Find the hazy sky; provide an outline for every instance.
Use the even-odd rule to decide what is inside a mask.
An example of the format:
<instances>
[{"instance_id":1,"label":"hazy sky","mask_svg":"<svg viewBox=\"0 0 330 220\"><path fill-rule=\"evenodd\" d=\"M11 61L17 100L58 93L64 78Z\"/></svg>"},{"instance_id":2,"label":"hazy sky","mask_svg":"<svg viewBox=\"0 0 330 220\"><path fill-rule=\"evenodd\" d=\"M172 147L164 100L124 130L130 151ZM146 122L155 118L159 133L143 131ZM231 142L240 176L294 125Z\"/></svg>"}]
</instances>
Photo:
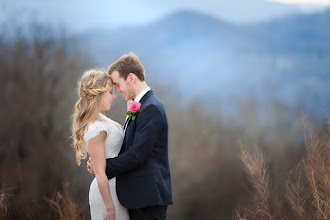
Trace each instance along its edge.
<instances>
[{"instance_id":1,"label":"hazy sky","mask_svg":"<svg viewBox=\"0 0 330 220\"><path fill-rule=\"evenodd\" d=\"M306 4L323 5L330 5L330 0L270 0L268 1L279 2L289 4Z\"/></svg>"},{"instance_id":2,"label":"hazy sky","mask_svg":"<svg viewBox=\"0 0 330 220\"><path fill-rule=\"evenodd\" d=\"M330 0L119 0L115 1L109 0L56 0L52 1L42 0L0 0L2 6L1 10L6 11L18 10L20 15L23 11L46 22L60 24L64 24L70 32L77 32L86 30L92 28L114 28L126 25L141 25L152 22L162 17L179 10L190 10L203 13L235 23L248 23L264 21L294 13L308 13L323 10L329 7ZM306 4L297 4L297 2L301 2ZM307 4L313 2L315 4Z\"/></svg>"}]
</instances>

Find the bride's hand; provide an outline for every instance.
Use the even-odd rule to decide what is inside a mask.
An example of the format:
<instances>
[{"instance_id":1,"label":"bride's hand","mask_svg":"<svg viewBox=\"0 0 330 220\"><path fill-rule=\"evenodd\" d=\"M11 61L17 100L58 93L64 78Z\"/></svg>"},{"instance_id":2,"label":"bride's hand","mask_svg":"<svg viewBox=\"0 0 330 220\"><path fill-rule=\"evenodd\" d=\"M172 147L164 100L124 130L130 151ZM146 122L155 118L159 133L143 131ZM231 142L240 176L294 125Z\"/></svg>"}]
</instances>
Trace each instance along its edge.
<instances>
[{"instance_id":1,"label":"bride's hand","mask_svg":"<svg viewBox=\"0 0 330 220\"><path fill-rule=\"evenodd\" d=\"M86 167L89 173L90 172L92 174L94 174L91 163L91 157L88 158L90 159L88 159Z\"/></svg>"},{"instance_id":2,"label":"bride's hand","mask_svg":"<svg viewBox=\"0 0 330 220\"><path fill-rule=\"evenodd\" d=\"M104 220L115 220L115 209L114 208L107 210L107 211L104 217Z\"/></svg>"},{"instance_id":3,"label":"bride's hand","mask_svg":"<svg viewBox=\"0 0 330 220\"><path fill-rule=\"evenodd\" d=\"M127 103L127 111L125 112L129 111L130 104L132 101L133 100L128 100ZM126 121L129 116L127 114L126 119Z\"/></svg>"},{"instance_id":4,"label":"bride's hand","mask_svg":"<svg viewBox=\"0 0 330 220\"><path fill-rule=\"evenodd\" d=\"M129 107L132 100L128 100L127 103L127 112L129 109Z\"/></svg>"}]
</instances>

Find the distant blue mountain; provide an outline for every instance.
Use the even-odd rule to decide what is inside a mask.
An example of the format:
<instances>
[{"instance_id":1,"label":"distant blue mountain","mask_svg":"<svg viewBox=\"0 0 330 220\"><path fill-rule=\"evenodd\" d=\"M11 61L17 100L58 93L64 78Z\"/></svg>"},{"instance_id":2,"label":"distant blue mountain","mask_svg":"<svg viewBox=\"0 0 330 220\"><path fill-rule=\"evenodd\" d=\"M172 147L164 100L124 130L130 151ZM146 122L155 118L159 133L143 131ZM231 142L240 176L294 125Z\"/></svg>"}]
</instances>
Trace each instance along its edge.
<instances>
[{"instance_id":1,"label":"distant blue mountain","mask_svg":"<svg viewBox=\"0 0 330 220\"><path fill-rule=\"evenodd\" d=\"M283 101L289 105L306 105L320 109L330 110L330 103L329 99L330 87L330 10L319 14L299 15L287 17L270 22L251 25L236 25L199 13L183 11L173 14L158 21L145 26L120 28L115 30L91 30L80 35L88 45L87 49L98 64L102 66L110 64L123 54L132 51L136 53L145 67L148 81L152 84L162 84L171 85L177 89L185 99L191 100L196 97L200 97L218 100L225 103L233 99L242 100L252 97L261 100L272 98Z\"/></svg>"}]
</instances>

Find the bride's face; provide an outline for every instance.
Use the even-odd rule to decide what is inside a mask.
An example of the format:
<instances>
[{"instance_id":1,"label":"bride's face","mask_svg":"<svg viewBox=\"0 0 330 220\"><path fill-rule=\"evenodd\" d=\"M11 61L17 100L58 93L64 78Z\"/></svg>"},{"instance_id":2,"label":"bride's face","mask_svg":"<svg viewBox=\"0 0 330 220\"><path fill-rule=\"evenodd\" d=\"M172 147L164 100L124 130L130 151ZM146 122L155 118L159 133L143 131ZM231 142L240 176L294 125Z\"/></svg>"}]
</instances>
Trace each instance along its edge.
<instances>
[{"instance_id":1,"label":"bride's face","mask_svg":"<svg viewBox=\"0 0 330 220\"><path fill-rule=\"evenodd\" d=\"M107 91L103 93L102 94L100 98L100 110L109 110L112 102L116 97L114 93L113 88L112 88Z\"/></svg>"}]
</instances>

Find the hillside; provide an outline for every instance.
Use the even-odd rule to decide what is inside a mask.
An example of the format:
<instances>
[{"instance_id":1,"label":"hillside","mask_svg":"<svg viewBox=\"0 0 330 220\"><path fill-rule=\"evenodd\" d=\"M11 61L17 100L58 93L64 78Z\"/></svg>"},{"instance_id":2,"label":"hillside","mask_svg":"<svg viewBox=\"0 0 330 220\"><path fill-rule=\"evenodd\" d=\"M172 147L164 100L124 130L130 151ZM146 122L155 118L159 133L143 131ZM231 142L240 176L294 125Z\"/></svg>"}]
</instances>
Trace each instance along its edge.
<instances>
[{"instance_id":1,"label":"hillside","mask_svg":"<svg viewBox=\"0 0 330 220\"><path fill-rule=\"evenodd\" d=\"M171 84L180 91L183 97L191 100L193 96L220 100L225 103L233 99L242 100L252 97L259 100L263 100L271 98L278 99L289 105L302 105L325 110L330 108L328 97L330 93L330 46L328 42L330 38L330 10L320 14L298 15L283 18L270 22L251 25L236 25L201 14L186 11L173 14L149 25L137 27L128 27L115 30L93 30L80 34L87 46L86 50L91 53L97 63L103 66L107 66L122 54L131 51L135 52L140 58L146 69L148 80L151 84Z\"/></svg>"}]
</instances>

